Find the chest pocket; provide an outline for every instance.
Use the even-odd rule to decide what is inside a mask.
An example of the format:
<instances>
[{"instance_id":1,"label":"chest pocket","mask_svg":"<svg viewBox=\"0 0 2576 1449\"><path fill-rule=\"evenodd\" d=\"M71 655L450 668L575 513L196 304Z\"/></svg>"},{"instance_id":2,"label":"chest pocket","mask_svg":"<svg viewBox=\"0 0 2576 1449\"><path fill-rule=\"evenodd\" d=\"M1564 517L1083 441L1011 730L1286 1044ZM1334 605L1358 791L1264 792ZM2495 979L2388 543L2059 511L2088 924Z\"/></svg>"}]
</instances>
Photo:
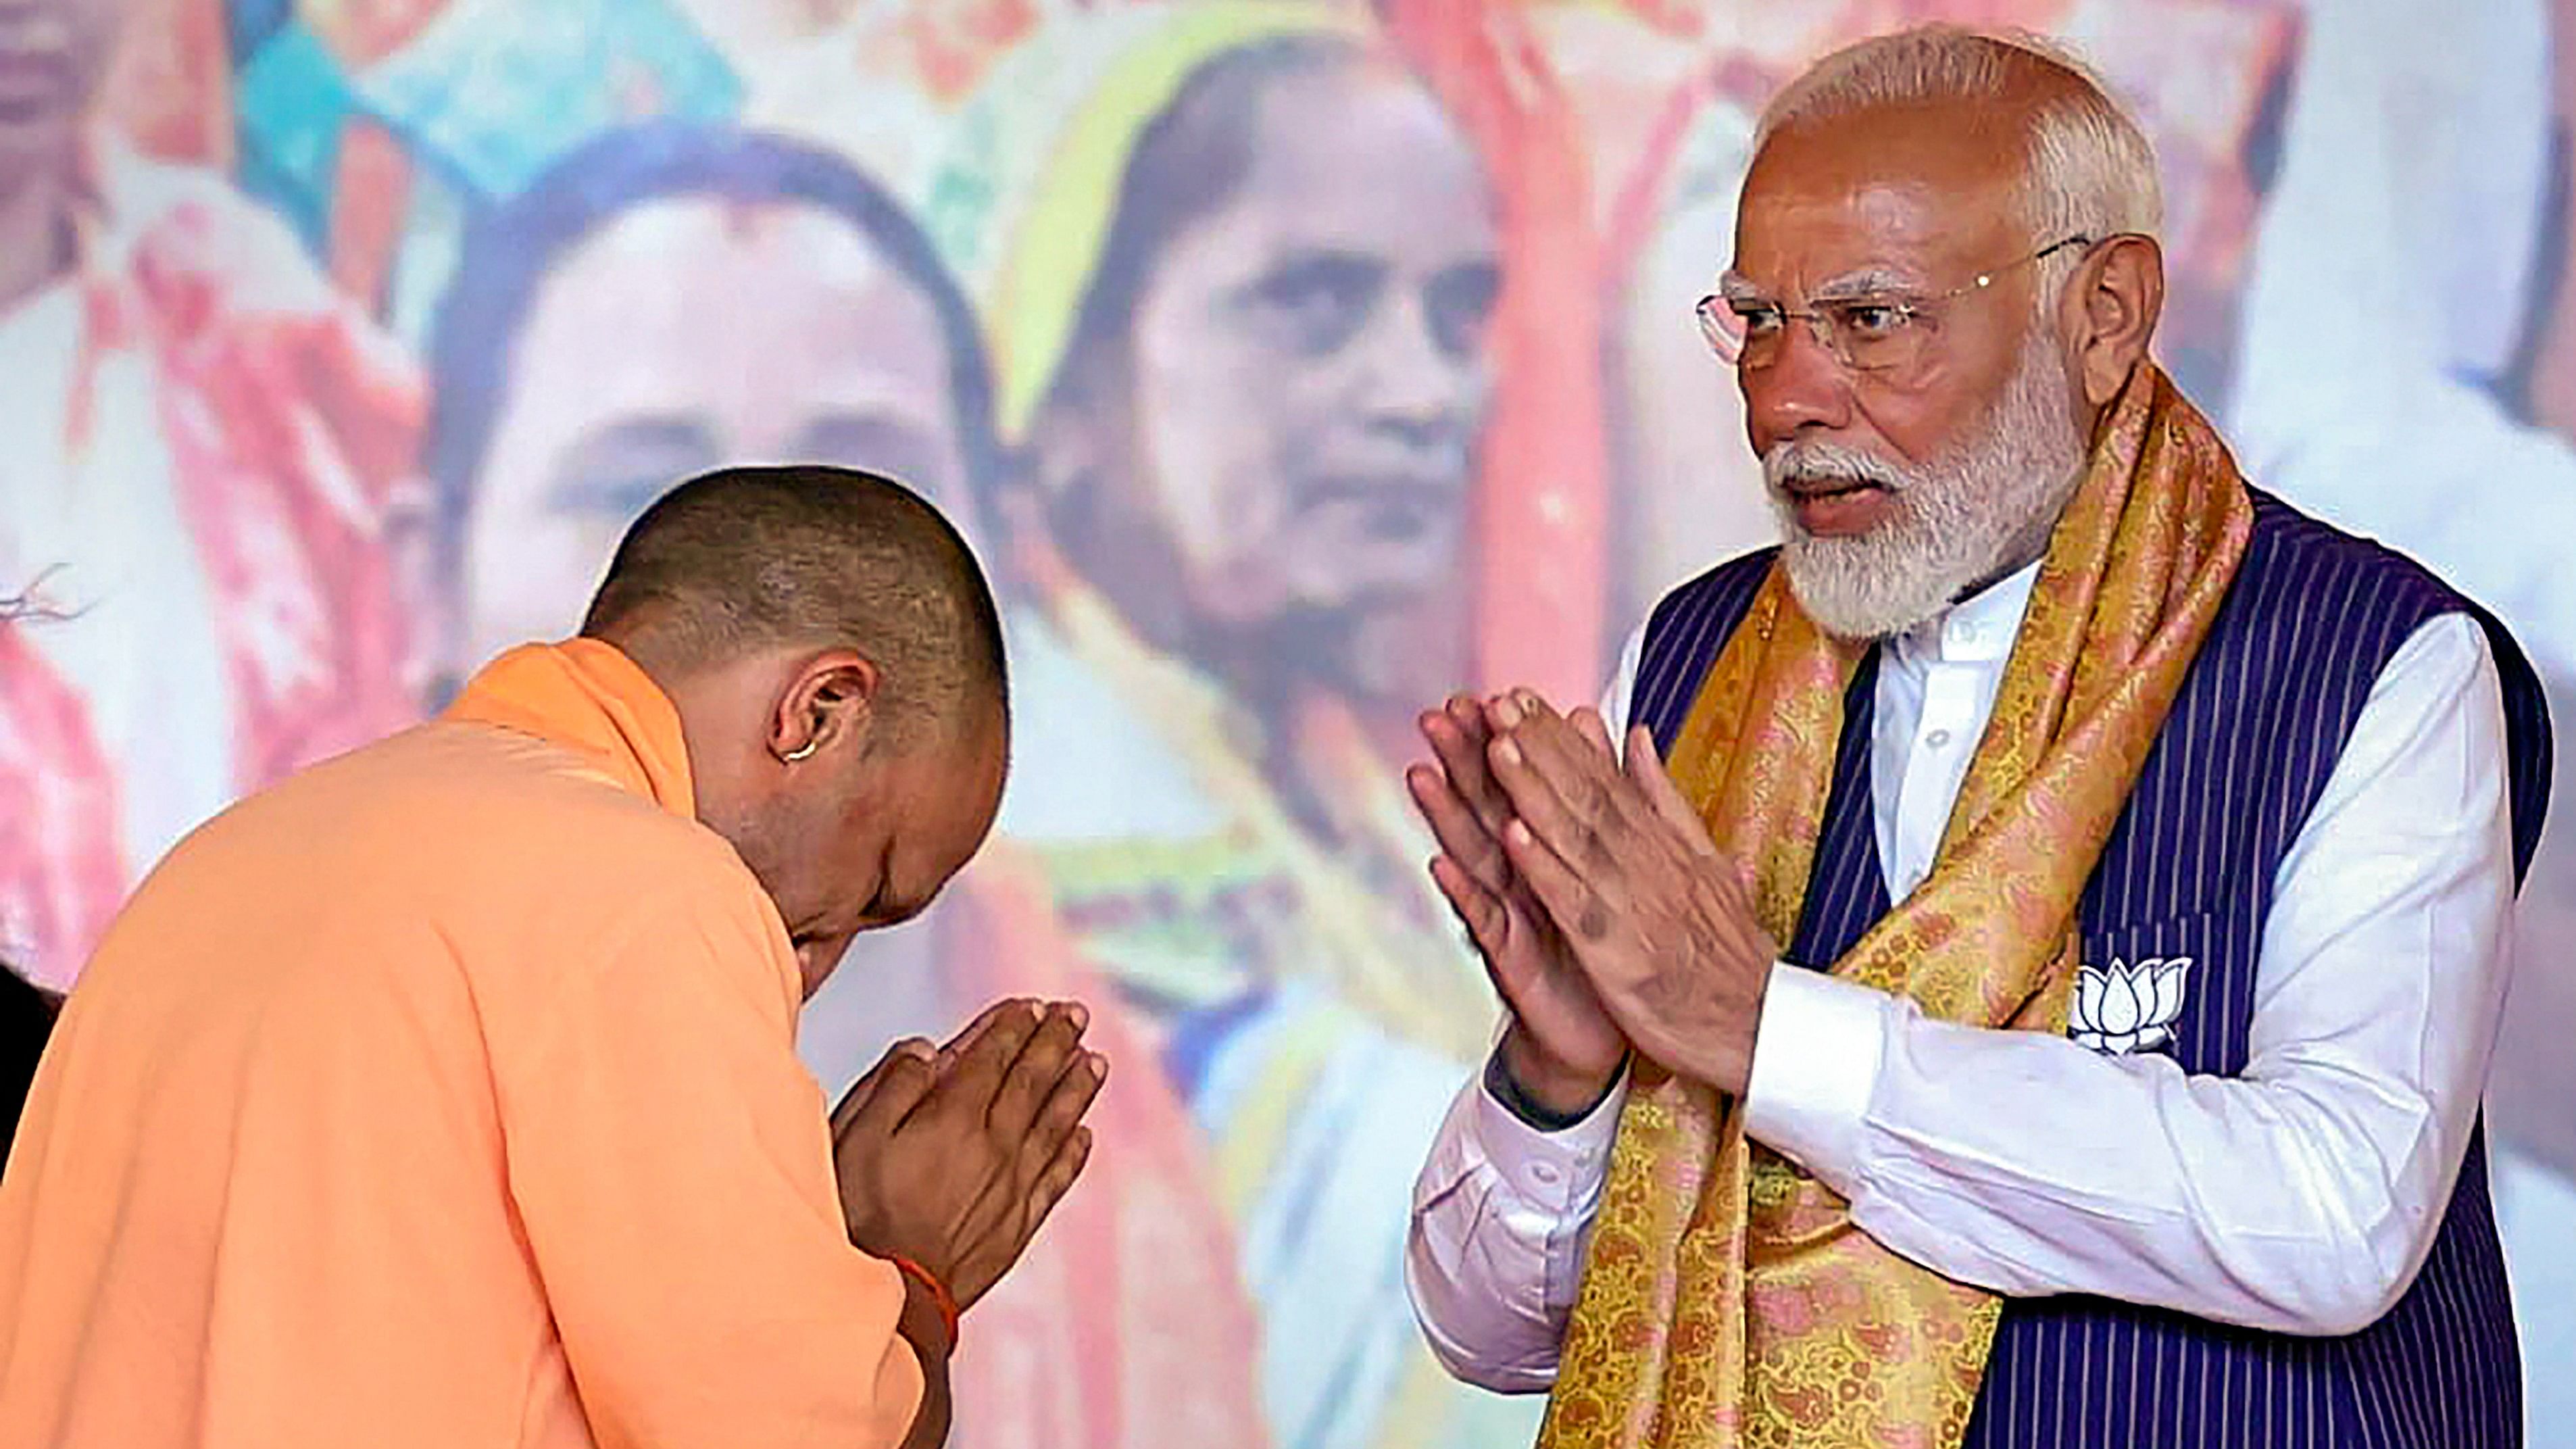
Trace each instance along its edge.
<instances>
[{"instance_id":1,"label":"chest pocket","mask_svg":"<svg viewBox=\"0 0 2576 1449\"><path fill-rule=\"evenodd\" d=\"M2172 1056L2187 1072L2233 1074L2243 1063L2260 932L2253 914L2202 911L2119 925L2086 925L2077 989L2070 1005L2068 1035L2079 1044L2108 1056L2157 1051Z\"/></svg>"}]
</instances>

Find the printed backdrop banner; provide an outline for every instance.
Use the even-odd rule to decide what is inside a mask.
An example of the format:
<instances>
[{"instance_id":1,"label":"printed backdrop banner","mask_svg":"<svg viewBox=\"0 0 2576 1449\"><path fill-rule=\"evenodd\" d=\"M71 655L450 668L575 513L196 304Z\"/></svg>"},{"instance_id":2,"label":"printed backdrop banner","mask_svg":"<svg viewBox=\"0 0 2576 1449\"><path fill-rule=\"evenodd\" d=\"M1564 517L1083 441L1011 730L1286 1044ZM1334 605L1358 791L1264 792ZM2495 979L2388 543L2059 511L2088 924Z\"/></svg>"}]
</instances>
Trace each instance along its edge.
<instances>
[{"instance_id":1,"label":"printed backdrop banner","mask_svg":"<svg viewBox=\"0 0 2576 1449\"><path fill-rule=\"evenodd\" d=\"M58 144L0 145L0 193L69 170L58 258L0 257L1 528L0 956L64 984L136 878L180 835L247 789L420 717L501 647L570 632L620 530L670 481L727 461L825 460L896 474L965 524L1004 591L1021 719L1015 773L996 843L924 921L863 943L809 1011L801 1050L835 1091L905 1032L944 1033L999 993L1080 994L1120 1063L1087 1180L978 1320L961 1359L967 1449L1386 1449L1527 1443L1539 1406L1452 1385L1418 1342L1400 1282L1409 1187L1433 1128L1495 1029L1490 993L1430 886L1401 779L1415 710L1457 687L1523 683L1585 699L1660 590L1771 535L1731 378L1700 342L1691 307L1726 262L1754 116L1779 84L1834 45L1922 18L2018 26L2071 39L2139 112L2164 158L2171 287L2159 351L2268 488L2421 557L2507 618L2559 694L2576 684L2576 303L2565 179L2576 2L2552 0L1377 0L138 0L47 6L102 43ZM2489 1116L2541 1449L2576 1443L2576 1185L2576 847L2546 842Z\"/></svg>"}]
</instances>

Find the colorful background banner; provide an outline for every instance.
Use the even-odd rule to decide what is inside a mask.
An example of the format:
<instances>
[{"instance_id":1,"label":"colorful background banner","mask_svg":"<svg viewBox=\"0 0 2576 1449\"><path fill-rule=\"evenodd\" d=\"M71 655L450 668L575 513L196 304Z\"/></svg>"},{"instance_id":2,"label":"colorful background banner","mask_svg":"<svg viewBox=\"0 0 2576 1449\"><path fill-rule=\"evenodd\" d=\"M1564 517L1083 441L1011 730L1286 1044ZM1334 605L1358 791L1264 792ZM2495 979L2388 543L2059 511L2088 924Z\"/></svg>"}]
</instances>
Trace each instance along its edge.
<instances>
[{"instance_id":1,"label":"colorful background banner","mask_svg":"<svg viewBox=\"0 0 2576 1449\"><path fill-rule=\"evenodd\" d=\"M55 0L64 35L99 37L99 65L66 64L58 146L35 103L0 95L0 199L55 207L0 252L0 647L0 956L64 984L128 888L177 837L244 790L419 717L500 646L569 633L619 531L670 481L721 462L820 459L896 473L964 519L1003 588L1017 690L1016 766L996 843L927 919L862 944L808 1013L802 1053L835 1091L902 1032L947 1030L997 993L1078 993L1115 1058L1093 1169L1019 1272L979 1310L959 1362L965 1449L1478 1446L1527 1441L1538 1407L1450 1385L1417 1342L1400 1286L1407 1197L1423 1146L1495 1027L1489 990L1421 870L1429 849L1401 789L1414 711L1456 687L1519 684L1586 699L1660 590L1771 535L1731 378L1702 346L1690 308L1730 257L1733 201L1763 98L1829 47L1923 18L2028 27L2075 41L2138 111L2164 158L2171 292L2158 352L2268 489L2419 556L2506 618L2576 719L2576 313L2566 136L2576 105L2576 4L2563 0L1378 0ZM2523 1317L2535 1447L2576 1447L2575 843L2544 841L2490 1099L2499 1202Z\"/></svg>"}]
</instances>

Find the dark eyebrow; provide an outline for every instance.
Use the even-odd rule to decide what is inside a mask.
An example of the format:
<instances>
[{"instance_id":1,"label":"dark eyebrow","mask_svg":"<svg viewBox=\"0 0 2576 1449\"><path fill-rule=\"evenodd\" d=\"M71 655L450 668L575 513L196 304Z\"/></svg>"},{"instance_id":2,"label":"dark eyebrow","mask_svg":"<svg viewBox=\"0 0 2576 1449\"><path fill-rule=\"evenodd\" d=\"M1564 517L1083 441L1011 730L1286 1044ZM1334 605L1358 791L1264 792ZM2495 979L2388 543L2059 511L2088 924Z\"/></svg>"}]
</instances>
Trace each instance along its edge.
<instances>
[{"instance_id":1,"label":"dark eyebrow","mask_svg":"<svg viewBox=\"0 0 2576 1449\"><path fill-rule=\"evenodd\" d=\"M1391 269L1386 259L1331 245L1293 246L1235 289L1232 296L1244 301L1263 299L1284 285L1323 280L1345 285L1374 285Z\"/></svg>"},{"instance_id":2,"label":"dark eyebrow","mask_svg":"<svg viewBox=\"0 0 2576 1449\"><path fill-rule=\"evenodd\" d=\"M653 414L619 419L580 438L549 471L558 480L570 480L577 493L599 478L660 478L665 487L714 459L714 442L695 419L685 414Z\"/></svg>"},{"instance_id":3,"label":"dark eyebrow","mask_svg":"<svg viewBox=\"0 0 2576 1449\"><path fill-rule=\"evenodd\" d=\"M1387 264L1386 259L1372 253L1328 243L1292 244L1282 250L1275 262L1264 270L1269 273L1317 265L1327 265L1383 271Z\"/></svg>"}]
</instances>

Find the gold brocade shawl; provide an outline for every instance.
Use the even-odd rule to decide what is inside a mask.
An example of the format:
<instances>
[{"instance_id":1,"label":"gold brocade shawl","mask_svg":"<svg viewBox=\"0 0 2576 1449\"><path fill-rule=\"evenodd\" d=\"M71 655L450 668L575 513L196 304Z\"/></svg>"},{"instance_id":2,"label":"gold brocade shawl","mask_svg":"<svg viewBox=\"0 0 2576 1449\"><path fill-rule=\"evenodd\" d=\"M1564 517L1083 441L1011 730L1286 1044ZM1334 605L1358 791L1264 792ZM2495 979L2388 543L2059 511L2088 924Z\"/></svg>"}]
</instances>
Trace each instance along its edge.
<instances>
[{"instance_id":1,"label":"gold brocade shawl","mask_svg":"<svg viewBox=\"0 0 2576 1449\"><path fill-rule=\"evenodd\" d=\"M1740 1105L1640 1062L1621 1120L1610 1173L1540 1444L1543 1449L1762 1449L1778 1445L1927 1449L1961 1443L1999 1317L2000 1299L1894 1256L1853 1225L1845 1201L1745 1136ZM2063 1032L2076 963L2079 896L2242 558L2253 510L2241 477L2213 429L2151 364L2140 364L2106 419L2040 572L1990 720L1927 880L1829 969L1840 978L1913 999L1930 1017L1982 1026ZM1776 564L1702 684L1669 756L1675 783L1700 809L1722 851L1756 866L1756 912L1774 940L1789 941L1801 917L1857 647L1828 638L1798 609Z\"/></svg>"}]
</instances>

